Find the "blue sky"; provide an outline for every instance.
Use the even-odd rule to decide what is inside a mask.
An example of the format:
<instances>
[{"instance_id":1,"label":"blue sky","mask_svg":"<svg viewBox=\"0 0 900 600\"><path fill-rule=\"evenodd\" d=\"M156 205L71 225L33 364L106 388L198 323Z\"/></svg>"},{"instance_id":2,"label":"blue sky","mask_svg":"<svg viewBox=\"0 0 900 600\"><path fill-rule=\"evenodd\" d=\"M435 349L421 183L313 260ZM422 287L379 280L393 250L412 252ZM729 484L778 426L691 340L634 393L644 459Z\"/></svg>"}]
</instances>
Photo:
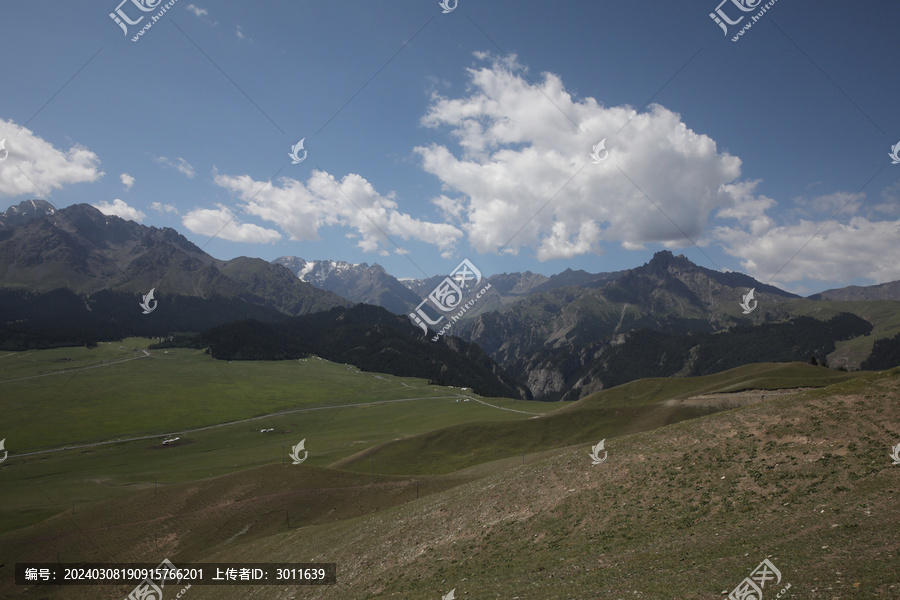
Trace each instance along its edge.
<instances>
[{"instance_id":1,"label":"blue sky","mask_svg":"<svg viewBox=\"0 0 900 600\"><path fill-rule=\"evenodd\" d=\"M900 79L896 65L897 3L777 0L735 43L730 38L763 8L757 0L666 2L478 2L462 0L446 15L435 0L376 2L211 2L179 0L134 43L131 39L166 2L145 13L136 4L155 6L159 0L0 3L3 46L0 134L10 155L0 165L0 211L25 199L45 198L59 208L83 202L147 225L173 227L217 258L295 256L381 264L399 278L445 274L467 257L486 274L529 270L550 275L570 268L597 272L636 267L664 247L710 269L738 270L799 293L900 279L900 168L887 156L900 140ZM146 17L126 34L108 15L118 8L132 20ZM732 20L745 17L725 35L709 15L718 8ZM293 165L287 153L303 137L307 159ZM589 153L606 138L605 160L595 165Z\"/></svg>"}]
</instances>

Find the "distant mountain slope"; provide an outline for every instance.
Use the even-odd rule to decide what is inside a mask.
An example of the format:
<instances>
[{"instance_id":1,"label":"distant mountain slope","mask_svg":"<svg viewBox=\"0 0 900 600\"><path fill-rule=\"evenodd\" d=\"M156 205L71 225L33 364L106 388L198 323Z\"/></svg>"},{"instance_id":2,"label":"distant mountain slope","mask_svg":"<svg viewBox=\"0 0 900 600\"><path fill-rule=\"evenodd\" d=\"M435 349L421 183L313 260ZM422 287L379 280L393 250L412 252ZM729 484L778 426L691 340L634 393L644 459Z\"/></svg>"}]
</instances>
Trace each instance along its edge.
<instances>
[{"instance_id":1,"label":"distant mountain slope","mask_svg":"<svg viewBox=\"0 0 900 600\"><path fill-rule=\"evenodd\" d=\"M490 282L497 293L503 297L522 297L535 292L539 288L554 279L563 275L557 275L549 277L528 271L524 272L504 273L486 276L486 282ZM446 274L439 274L425 279L403 279L402 283L418 295L425 296L446 277ZM567 269L566 273L571 272Z\"/></svg>"},{"instance_id":2,"label":"distant mountain slope","mask_svg":"<svg viewBox=\"0 0 900 600\"><path fill-rule=\"evenodd\" d=\"M393 315L385 309L360 303L351 308L335 308L324 312L282 320L275 324L245 321L219 326L203 333L196 338L195 346L209 348L214 358L233 360L274 360L295 359L311 354L336 362L345 362L366 370L402 376L427 378L441 384L473 388L483 395L530 399L527 389L505 373L476 346L453 337L444 337L445 343L436 344L423 338L405 316Z\"/></svg>"},{"instance_id":3,"label":"distant mountain slope","mask_svg":"<svg viewBox=\"0 0 900 600\"><path fill-rule=\"evenodd\" d=\"M759 322L764 309L745 317L740 307L742 296L754 287L757 306L772 308L798 296L760 282L742 273L723 273L697 266L685 257L663 251L655 254L650 262L638 268L591 278L571 271L561 281L582 281L588 286L572 285L532 294L492 312L483 312L474 319L459 324L456 334L476 343L509 372L526 382L537 399L578 398L603 380L589 369L603 349L626 343L629 339L621 335L644 328L679 335L695 332L715 332L743 323ZM628 370L636 377L654 376L659 373ZM758 360L777 360L762 357Z\"/></svg>"},{"instance_id":4,"label":"distant mountain slope","mask_svg":"<svg viewBox=\"0 0 900 600\"><path fill-rule=\"evenodd\" d=\"M900 300L900 281L896 281L870 286L849 286L842 288L829 290L807 297L812 300L828 300L849 301L872 300Z\"/></svg>"},{"instance_id":5,"label":"distant mountain slope","mask_svg":"<svg viewBox=\"0 0 900 600\"><path fill-rule=\"evenodd\" d=\"M352 264L342 261L307 261L298 257L283 256L271 262L287 268L301 280L311 284L320 289L332 292L353 302L360 302L380 306L396 314L404 314L421 302L420 298L401 282L389 274L377 263L370 266L366 263Z\"/></svg>"},{"instance_id":6,"label":"distant mountain slope","mask_svg":"<svg viewBox=\"0 0 900 600\"><path fill-rule=\"evenodd\" d=\"M78 204L56 211L42 201L26 201L2 214L7 226L0 230L0 281L4 287L23 288L39 292L67 288L77 293L90 294L104 289L146 293L155 286L159 293L209 298L214 296L233 297L268 306L290 314L303 314L336 306L348 306L349 302L332 293L320 290L291 276L290 272L260 259L244 257L225 262L213 258L173 229L149 227L114 216L107 216L88 204Z\"/></svg>"},{"instance_id":7,"label":"distant mountain slope","mask_svg":"<svg viewBox=\"0 0 900 600\"><path fill-rule=\"evenodd\" d=\"M563 272L549 277L528 271L524 272L502 273L484 277L482 285L490 284L490 288L466 314L462 319L462 323L471 322L475 317L494 311L502 310L518 301L526 301L543 293L577 285L583 285L587 287L596 286L615 279L625 272L591 274L584 271L574 271L568 269ZM416 305L443 281L447 274L442 274L425 279L406 279L401 282L417 295Z\"/></svg>"},{"instance_id":8,"label":"distant mountain slope","mask_svg":"<svg viewBox=\"0 0 900 600\"><path fill-rule=\"evenodd\" d=\"M861 368L868 370L883 370L900 366L900 334L890 338L884 338L875 341L871 355L861 364Z\"/></svg>"},{"instance_id":9,"label":"distant mountain slope","mask_svg":"<svg viewBox=\"0 0 900 600\"><path fill-rule=\"evenodd\" d=\"M155 310L145 315L139 305L142 299L141 293L102 290L86 296L64 288L42 293L10 288L0 288L0 350L9 351L91 344L134 336L161 337L181 332L197 332L222 324L249 318L265 321L281 320L285 315L274 308L235 297L214 296L205 298L161 293L155 295Z\"/></svg>"}]
</instances>

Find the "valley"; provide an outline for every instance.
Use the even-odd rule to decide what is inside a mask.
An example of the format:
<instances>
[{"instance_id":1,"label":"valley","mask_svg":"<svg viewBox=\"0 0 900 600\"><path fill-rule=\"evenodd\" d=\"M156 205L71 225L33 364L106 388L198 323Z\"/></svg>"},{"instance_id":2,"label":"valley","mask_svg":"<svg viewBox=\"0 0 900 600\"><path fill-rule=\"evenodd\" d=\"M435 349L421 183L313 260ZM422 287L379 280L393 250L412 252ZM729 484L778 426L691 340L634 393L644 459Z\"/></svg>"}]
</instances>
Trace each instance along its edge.
<instances>
[{"instance_id":1,"label":"valley","mask_svg":"<svg viewBox=\"0 0 900 600\"><path fill-rule=\"evenodd\" d=\"M749 550L790 553L792 582L808 585L827 574L816 566L820 555L797 545L812 539L851 545L858 553L843 566L851 574L868 559L866 598L890 598L888 559L872 552L890 551L889 500L876 507L865 499L893 481L870 445L893 426L887 421L863 423L893 395L900 373L846 373L800 363L751 365L709 376L639 380L563 404L472 396L471 392L373 373L316 358L297 361L225 362L188 349L146 350L149 341L135 338L90 349L57 349L4 354L0 379L8 426L33 435L6 441L12 456L0 469L0 560L69 561L137 561L148 552L167 556L177 564L228 560L338 562L338 584L309 589L318 598L361 598L383 593L412 598L412 590L448 591L441 581L491 594L491 590L552 589L554 579L565 578L569 595L580 589L637 590L652 596L669 584L683 552L693 557L690 580L678 584L688 596L702 598L713 573L699 566L705 551L731 556L721 545ZM814 527L790 541L774 537L780 518L816 505L818 479L854 492L852 506L868 506L875 519L858 532ZM840 456L845 461L875 460L869 469L824 470L823 456ZM828 432L849 426L862 428L854 454ZM587 447L605 437L611 458L601 465L589 465ZM290 465L283 452L302 438L311 454L302 465ZM652 523L660 546L652 555L633 544ZM12 598L42 598L43 588L4 588L0 595ZM826 504L840 527L857 522L840 516L846 492ZM53 598L82 598L94 593L90 588L55 588ZM196 597L230 597L231 589L194 586ZM672 478L701 496L673 491L666 482ZM683 544L696 536L708 541L691 552ZM756 465L781 465L775 479ZM511 554L523 565L511 571L503 567ZM167 447L159 441L176 433L181 440ZM744 542L734 536L754 522ZM604 564L619 564L612 581ZM714 543L716 530L730 533ZM41 427L25 427L37 417Z\"/></svg>"}]
</instances>

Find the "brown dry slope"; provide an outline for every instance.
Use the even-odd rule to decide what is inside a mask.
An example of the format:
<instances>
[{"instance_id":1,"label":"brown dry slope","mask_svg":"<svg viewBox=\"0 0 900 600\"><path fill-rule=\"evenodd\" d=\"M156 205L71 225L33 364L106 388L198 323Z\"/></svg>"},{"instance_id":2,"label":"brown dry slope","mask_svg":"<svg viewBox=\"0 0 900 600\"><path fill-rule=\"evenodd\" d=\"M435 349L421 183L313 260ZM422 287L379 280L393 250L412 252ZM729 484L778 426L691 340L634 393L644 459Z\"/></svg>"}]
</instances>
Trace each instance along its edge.
<instances>
[{"instance_id":1,"label":"brown dry slope","mask_svg":"<svg viewBox=\"0 0 900 600\"><path fill-rule=\"evenodd\" d=\"M779 586L767 585L763 597L768 600L790 583L782 599L895 599L900 597L900 468L889 459L890 446L900 443L900 368L817 390L783 397L648 432L607 440L608 462L593 466L584 447L366 517L271 536L209 556L206 560L337 562L339 583L335 586L246 588L192 587L191 600L208 598L437 599L455 588L455 598L540 600L605 599L722 599L767 556L783 574Z\"/></svg>"}]
</instances>

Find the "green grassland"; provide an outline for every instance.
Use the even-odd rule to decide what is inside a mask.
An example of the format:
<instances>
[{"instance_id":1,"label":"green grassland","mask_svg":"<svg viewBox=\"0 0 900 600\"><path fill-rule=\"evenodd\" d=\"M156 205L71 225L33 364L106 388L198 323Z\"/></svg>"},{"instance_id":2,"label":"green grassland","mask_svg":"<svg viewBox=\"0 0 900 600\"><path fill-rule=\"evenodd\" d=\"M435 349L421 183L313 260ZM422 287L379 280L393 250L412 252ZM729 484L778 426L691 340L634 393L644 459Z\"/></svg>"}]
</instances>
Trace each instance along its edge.
<instances>
[{"instance_id":1,"label":"green grassland","mask_svg":"<svg viewBox=\"0 0 900 600\"><path fill-rule=\"evenodd\" d=\"M100 344L97 349L71 348L8 354L0 358L0 403L4 414L2 435L13 458L0 467L0 481L20 480L20 485L0 485L0 522L1 532L79 505L162 484L196 480L283 461L292 446L305 439L309 466L324 466L375 445L453 424L529 418L555 408L546 403L491 398L489 406L476 402L457 402L462 390L428 385L424 380L361 372L354 368L313 358L302 361L256 362L219 362L197 351L181 349L144 353L148 340L130 339L121 344ZM160 442L173 434L182 439L166 447Z\"/></svg>"},{"instance_id":2,"label":"green grassland","mask_svg":"<svg viewBox=\"0 0 900 600\"><path fill-rule=\"evenodd\" d=\"M4 430L18 453L144 435L158 435L274 414L283 411L414 398L438 398L461 394L460 390L427 385L425 380L359 372L355 367L335 364L317 358L295 361L215 361L199 351L186 349L153 350L148 358L144 353L148 340L130 339L121 344L103 343L95 349L71 348L14 353L0 357L0 398L5 409ZM504 407L528 405L534 414L552 409L546 403L504 400L493 403ZM515 413L472 407L472 419L508 417ZM254 421L258 429L276 426L288 416Z\"/></svg>"},{"instance_id":3,"label":"green grassland","mask_svg":"<svg viewBox=\"0 0 900 600\"><path fill-rule=\"evenodd\" d=\"M641 380L600 392L566 405L488 398L418 380L366 373L322 360L226 363L186 349L144 351L148 340L0 355L0 405L10 458L0 466L0 598L124 598L130 589L111 587L15 588L9 582L15 561L101 561L158 562L166 556L178 564L203 561L337 561L339 585L316 587L192 587L191 598L438 598L456 586L457 597L584 598L593 597L720 598L769 553L797 562L826 580L814 542L848 549L829 558L866 581L866 595L833 594L842 598L887 598L885 561L897 555L897 526L885 520L898 503L888 492L899 472L882 472L891 430L900 441L899 412L887 410L900 378L861 373L843 373L799 363L750 365L706 377ZM672 403L698 394L832 386L722 412L721 407ZM610 461L593 467L587 456L588 444L606 437ZM310 457L300 466L283 457L303 438ZM815 524L812 508L829 511L829 529ZM835 394L862 394L862 404L835 400ZM182 439L164 447L161 436L175 433ZM876 519L860 521L859 510L875 511ZM853 434L860 456L847 451Z\"/></svg>"}]
</instances>

